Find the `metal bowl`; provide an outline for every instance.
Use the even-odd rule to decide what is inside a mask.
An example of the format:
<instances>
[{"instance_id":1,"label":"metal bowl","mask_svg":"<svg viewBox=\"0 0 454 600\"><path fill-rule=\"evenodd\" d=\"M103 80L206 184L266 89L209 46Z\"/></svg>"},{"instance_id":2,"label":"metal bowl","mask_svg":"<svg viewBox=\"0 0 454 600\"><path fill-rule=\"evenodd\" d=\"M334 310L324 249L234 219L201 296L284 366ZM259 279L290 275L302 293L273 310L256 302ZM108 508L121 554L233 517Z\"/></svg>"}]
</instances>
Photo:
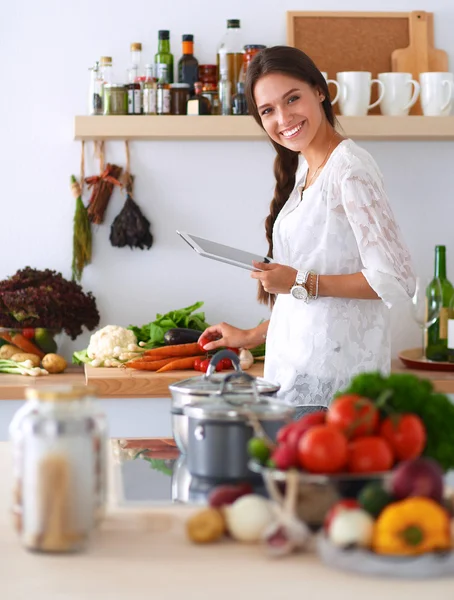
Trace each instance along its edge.
<instances>
[{"instance_id":1,"label":"metal bowl","mask_svg":"<svg viewBox=\"0 0 454 600\"><path fill-rule=\"evenodd\" d=\"M296 506L296 512L299 518L303 521L313 530L317 530L322 527L325 516L330 508L338 501L347 498L356 498L363 488L371 482L387 483L391 476L391 471L365 474L351 473L339 473L331 475L325 474L313 474L301 471L297 472L298 482L298 490ZM276 493L284 498L290 472L267 468L255 461L249 461L249 468L253 471L262 475L269 497L276 497Z\"/></svg>"}]
</instances>

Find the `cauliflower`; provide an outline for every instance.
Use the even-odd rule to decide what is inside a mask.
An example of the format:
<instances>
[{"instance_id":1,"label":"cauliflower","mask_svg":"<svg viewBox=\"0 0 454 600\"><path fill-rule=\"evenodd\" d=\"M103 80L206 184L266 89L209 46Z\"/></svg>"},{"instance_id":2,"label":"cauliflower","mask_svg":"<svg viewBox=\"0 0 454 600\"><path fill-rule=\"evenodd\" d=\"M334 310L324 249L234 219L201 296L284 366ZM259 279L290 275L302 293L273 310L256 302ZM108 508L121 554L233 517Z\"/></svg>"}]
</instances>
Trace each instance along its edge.
<instances>
[{"instance_id":1,"label":"cauliflower","mask_svg":"<svg viewBox=\"0 0 454 600\"><path fill-rule=\"evenodd\" d=\"M113 325L109 325L97 331L91 336L87 352L89 358L102 362L106 359L110 359L118 357L122 352L128 351L141 350L137 345L137 339L135 335L132 331L120 326Z\"/></svg>"}]
</instances>

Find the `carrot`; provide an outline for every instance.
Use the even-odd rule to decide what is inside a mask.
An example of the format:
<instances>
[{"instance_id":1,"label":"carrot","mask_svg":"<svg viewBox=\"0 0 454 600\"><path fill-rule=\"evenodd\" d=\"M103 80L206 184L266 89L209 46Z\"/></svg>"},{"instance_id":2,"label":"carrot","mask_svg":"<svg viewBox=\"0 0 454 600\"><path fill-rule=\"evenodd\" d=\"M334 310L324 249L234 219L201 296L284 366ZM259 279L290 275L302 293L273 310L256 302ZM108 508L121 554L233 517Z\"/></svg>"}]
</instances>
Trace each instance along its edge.
<instances>
[{"instance_id":1,"label":"carrot","mask_svg":"<svg viewBox=\"0 0 454 600\"><path fill-rule=\"evenodd\" d=\"M190 357L185 357L174 360L171 362L160 368L157 372L160 373L174 370L193 369L195 361L198 356L192 356Z\"/></svg>"},{"instance_id":2,"label":"carrot","mask_svg":"<svg viewBox=\"0 0 454 600\"><path fill-rule=\"evenodd\" d=\"M174 361L175 357L165 358L166 359L156 360L135 359L125 363L125 367L140 370L152 371L156 371L167 364Z\"/></svg>"},{"instance_id":3,"label":"carrot","mask_svg":"<svg viewBox=\"0 0 454 600\"><path fill-rule=\"evenodd\" d=\"M6 331L0 333L0 338L4 340L10 344L13 344L11 336Z\"/></svg>"},{"instance_id":4,"label":"carrot","mask_svg":"<svg viewBox=\"0 0 454 600\"><path fill-rule=\"evenodd\" d=\"M25 352L37 355L42 359L45 355L45 352L44 352L20 333L16 333L11 336L12 343Z\"/></svg>"},{"instance_id":5,"label":"carrot","mask_svg":"<svg viewBox=\"0 0 454 600\"><path fill-rule=\"evenodd\" d=\"M145 356L153 357L156 359L172 357L191 357L198 356L206 354L200 347L197 342L185 344L171 345L153 349L145 351Z\"/></svg>"}]
</instances>

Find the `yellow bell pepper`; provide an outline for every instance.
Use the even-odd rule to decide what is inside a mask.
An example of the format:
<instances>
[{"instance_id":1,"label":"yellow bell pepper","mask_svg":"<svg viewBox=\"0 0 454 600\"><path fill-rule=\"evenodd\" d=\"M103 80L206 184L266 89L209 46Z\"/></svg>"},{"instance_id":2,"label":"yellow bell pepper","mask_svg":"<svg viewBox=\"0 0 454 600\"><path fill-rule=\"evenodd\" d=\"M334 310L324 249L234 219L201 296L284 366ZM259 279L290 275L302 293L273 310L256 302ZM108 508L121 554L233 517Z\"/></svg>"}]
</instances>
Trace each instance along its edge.
<instances>
[{"instance_id":1,"label":"yellow bell pepper","mask_svg":"<svg viewBox=\"0 0 454 600\"><path fill-rule=\"evenodd\" d=\"M376 553L392 555L412 555L439 550L447 550L451 548L450 533L450 521L447 512L437 503L431 499L420 497L413 497L388 505L383 511L375 523L372 542L372 548Z\"/></svg>"}]
</instances>

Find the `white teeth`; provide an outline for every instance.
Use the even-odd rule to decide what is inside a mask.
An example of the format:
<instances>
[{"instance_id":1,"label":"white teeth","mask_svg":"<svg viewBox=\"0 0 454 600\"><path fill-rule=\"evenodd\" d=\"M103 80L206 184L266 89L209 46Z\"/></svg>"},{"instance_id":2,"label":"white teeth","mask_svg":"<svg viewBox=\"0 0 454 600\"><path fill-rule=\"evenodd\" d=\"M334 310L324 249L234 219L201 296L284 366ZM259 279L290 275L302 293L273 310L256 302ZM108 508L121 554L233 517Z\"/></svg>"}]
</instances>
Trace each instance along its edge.
<instances>
[{"instance_id":1,"label":"white teeth","mask_svg":"<svg viewBox=\"0 0 454 600\"><path fill-rule=\"evenodd\" d=\"M300 123L300 124L290 130L287 130L280 133L285 137L290 137L297 133L302 127L303 123Z\"/></svg>"}]
</instances>

